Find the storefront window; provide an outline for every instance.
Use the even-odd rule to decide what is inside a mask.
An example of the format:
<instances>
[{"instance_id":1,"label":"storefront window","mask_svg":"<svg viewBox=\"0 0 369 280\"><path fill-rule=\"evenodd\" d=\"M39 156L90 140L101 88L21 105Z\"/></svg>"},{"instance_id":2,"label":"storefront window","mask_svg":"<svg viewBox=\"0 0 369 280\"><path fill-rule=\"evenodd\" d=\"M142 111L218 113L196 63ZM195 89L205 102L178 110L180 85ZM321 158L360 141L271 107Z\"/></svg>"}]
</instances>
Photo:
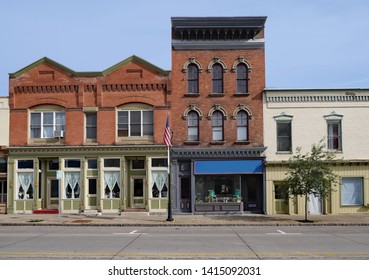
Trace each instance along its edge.
<instances>
[{"instance_id":1,"label":"storefront window","mask_svg":"<svg viewBox=\"0 0 369 280\"><path fill-rule=\"evenodd\" d=\"M233 201L236 196L240 196L240 175L222 175L218 176L210 175L200 175L196 177L196 187L195 185L196 200L199 202L209 202L211 196L213 200L224 202Z\"/></svg>"}]
</instances>

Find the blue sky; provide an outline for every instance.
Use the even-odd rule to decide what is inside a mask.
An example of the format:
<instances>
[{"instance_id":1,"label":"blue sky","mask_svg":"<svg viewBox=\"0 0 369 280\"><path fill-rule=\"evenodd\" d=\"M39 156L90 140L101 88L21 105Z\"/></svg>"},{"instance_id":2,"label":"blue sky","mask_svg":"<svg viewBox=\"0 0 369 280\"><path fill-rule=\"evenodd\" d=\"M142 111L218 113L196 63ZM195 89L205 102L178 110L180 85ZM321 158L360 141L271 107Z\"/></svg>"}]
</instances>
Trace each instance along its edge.
<instances>
[{"instance_id":1,"label":"blue sky","mask_svg":"<svg viewBox=\"0 0 369 280\"><path fill-rule=\"evenodd\" d=\"M46 56L76 71L102 71L134 54L166 70L171 70L171 16L267 16L266 29L266 86L273 88L369 88L369 1L365 0L194 0L164 0L160 1L146 0L54 0L0 0L0 95L8 95L8 73L12 73Z\"/></svg>"}]
</instances>

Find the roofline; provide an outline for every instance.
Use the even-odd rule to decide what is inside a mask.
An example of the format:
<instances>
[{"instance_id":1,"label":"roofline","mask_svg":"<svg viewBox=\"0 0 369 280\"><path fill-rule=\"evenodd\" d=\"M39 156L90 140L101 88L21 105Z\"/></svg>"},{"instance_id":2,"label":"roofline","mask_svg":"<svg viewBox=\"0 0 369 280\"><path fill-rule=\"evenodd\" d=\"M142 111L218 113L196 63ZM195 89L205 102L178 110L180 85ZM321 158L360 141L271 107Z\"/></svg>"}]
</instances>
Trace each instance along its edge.
<instances>
[{"instance_id":1,"label":"roofline","mask_svg":"<svg viewBox=\"0 0 369 280\"><path fill-rule=\"evenodd\" d=\"M165 76L170 75L171 71L162 69L147 61L137 56L134 55L110 67L103 71L89 71L77 72L51 59L47 57L44 57L17 71L13 73L9 73L9 78L16 78L22 75L35 67L44 63L48 63L76 77L98 77L107 75L124 65L132 61L137 62L156 72Z\"/></svg>"}]
</instances>

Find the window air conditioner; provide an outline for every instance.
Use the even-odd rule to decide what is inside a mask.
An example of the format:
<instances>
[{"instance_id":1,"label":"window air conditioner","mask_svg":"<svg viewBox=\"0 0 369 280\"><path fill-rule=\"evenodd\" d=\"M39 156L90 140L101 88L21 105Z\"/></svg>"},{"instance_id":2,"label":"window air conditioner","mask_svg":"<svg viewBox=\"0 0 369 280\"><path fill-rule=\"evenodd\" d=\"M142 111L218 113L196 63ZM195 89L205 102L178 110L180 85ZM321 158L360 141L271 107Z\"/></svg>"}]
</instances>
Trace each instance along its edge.
<instances>
[{"instance_id":1,"label":"window air conditioner","mask_svg":"<svg viewBox=\"0 0 369 280\"><path fill-rule=\"evenodd\" d=\"M54 138L63 138L64 136L64 131L62 130L55 130L54 133Z\"/></svg>"}]
</instances>

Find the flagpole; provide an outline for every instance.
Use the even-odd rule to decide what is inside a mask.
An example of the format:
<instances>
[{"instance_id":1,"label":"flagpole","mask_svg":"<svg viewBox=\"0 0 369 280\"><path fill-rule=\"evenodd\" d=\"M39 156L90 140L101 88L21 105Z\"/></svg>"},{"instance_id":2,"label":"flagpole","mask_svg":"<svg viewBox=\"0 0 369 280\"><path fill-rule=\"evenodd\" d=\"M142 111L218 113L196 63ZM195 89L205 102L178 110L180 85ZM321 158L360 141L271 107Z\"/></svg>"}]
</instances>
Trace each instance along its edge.
<instances>
[{"instance_id":1,"label":"flagpole","mask_svg":"<svg viewBox=\"0 0 369 280\"><path fill-rule=\"evenodd\" d=\"M166 220L166 221L173 222L174 220L172 216L172 206L171 187L171 181L170 170L171 166L170 161L170 153L171 145L172 132L170 129L170 144L168 145L167 146L167 162L168 168L167 166L168 180L168 216ZM169 120L169 112L168 115L167 124L168 126Z\"/></svg>"}]
</instances>

